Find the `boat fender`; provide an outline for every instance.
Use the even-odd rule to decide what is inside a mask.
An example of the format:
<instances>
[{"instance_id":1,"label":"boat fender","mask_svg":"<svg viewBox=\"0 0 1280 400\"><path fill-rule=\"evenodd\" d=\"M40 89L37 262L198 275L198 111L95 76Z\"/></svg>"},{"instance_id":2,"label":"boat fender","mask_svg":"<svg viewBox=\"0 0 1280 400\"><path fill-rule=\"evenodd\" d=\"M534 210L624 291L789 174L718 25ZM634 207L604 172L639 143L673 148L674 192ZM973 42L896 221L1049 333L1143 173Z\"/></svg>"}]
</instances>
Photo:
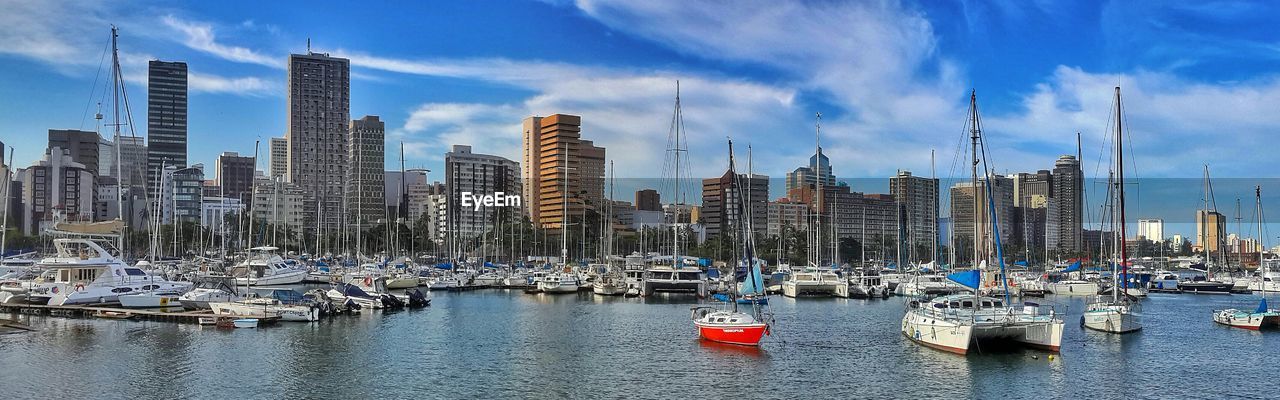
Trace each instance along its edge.
<instances>
[{"instance_id":1,"label":"boat fender","mask_svg":"<svg viewBox=\"0 0 1280 400\"><path fill-rule=\"evenodd\" d=\"M372 286L372 278L370 277L365 277L364 280L364 284L367 286Z\"/></svg>"}]
</instances>

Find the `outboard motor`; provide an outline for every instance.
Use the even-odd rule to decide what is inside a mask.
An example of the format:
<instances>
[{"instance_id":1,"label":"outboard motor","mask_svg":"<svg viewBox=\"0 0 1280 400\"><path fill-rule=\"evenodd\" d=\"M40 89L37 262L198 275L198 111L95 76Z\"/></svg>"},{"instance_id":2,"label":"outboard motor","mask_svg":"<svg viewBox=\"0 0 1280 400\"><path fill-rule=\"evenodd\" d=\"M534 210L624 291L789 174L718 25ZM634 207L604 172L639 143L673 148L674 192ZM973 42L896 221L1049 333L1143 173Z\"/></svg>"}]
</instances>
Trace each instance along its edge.
<instances>
[{"instance_id":1,"label":"outboard motor","mask_svg":"<svg viewBox=\"0 0 1280 400\"><path fill-rule=\"evenodd\" d=\"M409 298L409 302L408 306L411 308L420 308L425 307L430 305L430 301L420 290L416 289L406 289L406 293Z\"/></svg>"},{"instance_id":2,"label":"outboard motor","mask_svg":"<svg viewBox=\"0 0 1280 400\"><path fill-rule=\"evenodd\" d=\"M381 299L382 303L385 309L399 309L405 307L405 303L395 296L388 294L382 294Z\"/></svg>"}]
</instances>

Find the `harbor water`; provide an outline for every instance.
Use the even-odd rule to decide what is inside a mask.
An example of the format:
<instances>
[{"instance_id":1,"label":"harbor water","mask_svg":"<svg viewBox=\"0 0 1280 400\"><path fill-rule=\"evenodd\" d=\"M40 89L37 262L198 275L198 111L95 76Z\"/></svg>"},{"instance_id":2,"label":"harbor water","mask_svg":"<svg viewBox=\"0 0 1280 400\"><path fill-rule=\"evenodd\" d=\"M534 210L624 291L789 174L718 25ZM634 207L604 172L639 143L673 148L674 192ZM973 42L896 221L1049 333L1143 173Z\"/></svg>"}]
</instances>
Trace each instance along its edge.
<instances>
[{"instance_id":1,"label":"harbor water","mask_svg":"<svg viewBox=\"0 0 1280 400\"><path fill-rule=\"evenodd\" d=\"M1143 302L1143 331L1123 336L1084 331L1079 324L1084 299L1051 296L1040 303L1054 305L1068 323L1060 354L1020 349L982 349L982 353L959 356L915 345L898 333L904 306L902 299L872 300L770 298L776 327L760 349L712 344L697 340L688 316L692 300L670 296L646 299L602 298L586 293L563 295L527 295L518 291L484 290L458 293L437 293L427 309L336 317L313 323L285 323L257 329L229 329L150 321L125 321L16 315L39 331L0 336L0 391L7 398L266 398L278 397L387 398L1025 398L1149 398L1274 398L1280 391L1280 332L1252 331L1216 326L1209 316L1213 308L1255 306L1258 296L1210 296L1153 294Z\"/></svg>"}]
</instances>

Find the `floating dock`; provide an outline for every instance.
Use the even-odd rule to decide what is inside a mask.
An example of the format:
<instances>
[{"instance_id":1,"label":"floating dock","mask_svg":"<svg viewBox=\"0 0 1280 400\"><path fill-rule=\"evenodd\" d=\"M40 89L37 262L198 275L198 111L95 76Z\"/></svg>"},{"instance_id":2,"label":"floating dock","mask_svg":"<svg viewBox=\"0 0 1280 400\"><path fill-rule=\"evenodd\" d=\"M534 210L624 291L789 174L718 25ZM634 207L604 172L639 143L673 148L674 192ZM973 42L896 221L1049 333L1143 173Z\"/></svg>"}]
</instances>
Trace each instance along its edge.
<instances>
[{"instance_id":1,"label":"floating dock","mask_svg":"<svg viewBox=\"0 0 1280 400\"><path fill-rule=\"evenodd\" d=\"M154 309L134 309L91 305L85 306L74 305L68 306L61 306L30 304L0 304L0 312L24 314L29 315L41 315L80 318L94 318L97 313L127 313L132 315L131 319L148 320L166 322L198 324L199 318L204 317L218 317L209 310L195 311L184 311L171 312ZM273 319L271 318L258 318L262 319ZM262 321L266 324L270 321Z\"/></svg>"}]
</instances>

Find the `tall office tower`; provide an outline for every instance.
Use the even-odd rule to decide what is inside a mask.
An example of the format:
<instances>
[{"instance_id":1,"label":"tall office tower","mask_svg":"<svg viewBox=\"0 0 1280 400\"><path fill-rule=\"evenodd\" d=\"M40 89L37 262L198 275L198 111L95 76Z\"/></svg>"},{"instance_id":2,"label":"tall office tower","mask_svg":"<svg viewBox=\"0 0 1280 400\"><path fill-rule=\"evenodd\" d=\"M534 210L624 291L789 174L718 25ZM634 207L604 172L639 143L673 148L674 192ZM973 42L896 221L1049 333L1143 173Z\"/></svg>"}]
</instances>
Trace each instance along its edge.
<instances>
[{"instance_id":1,"label":"tall office tower","mask_svg":"<svg viewBox=\"0 0 1280 400\"><path fill-rule=\"evenodd\" d=\"M350 122L350 131L351 139L348 160L350 167L347 189L349 193L346 197L348 219L362 228L372 225L374 221L385 218L385 172L384 168L385 154L385 126L378 116L367 116Z\"/></svg>"},{"instance_id":2,"label":"tall office tower","mask_svg":"<svg viewBox=\"0 0 1280 400\"><path fill-rule=\"evenodd\" d=\"M152 59L149 63L148 76L147 123L147 186L150 199L156 197L156 177L163 171L162 166L176 166L181 169L187 165L188 107L188 81L187 66L185 62L166 62Z\"/></svg>"},{"instance_id":3,"label":"tall office tower","mask_svg":"<svg viewBox=\"0 0 1280 400\"><path fill-rule=\"evenodd\" d=\"M281 137L274 137L270 139L269 152L269 157L270 161L268 173L271 178L278 178L285 181L288 174L288 164L289 156L288 151L289 147L287 138Z\"/></svg>"},{"instance_id":4,"label":"tall office tower","mask_svg":"<svg viewBox=\"0 0 1280 400\"><path fill-rule=\"evenodd\" d=\"M818 147L817 154L810 156L808 165L797 168L786 176L786 189L789 191L804 187L813 187L815 182L820 182L825 186L835 185L835 180L829 158Z\"/></svg>"},{"instance_id":5,"label":"tall office tower","mask_svg":"<svg viewBox=\"0 0 1280 400\"><path fill-rule=\"evenodd\" d=\"M889 183L889 192L900 206L903 213L902 219L906 224L906 230L907 236L905 240L915 246L923 246L930 249L938 239L939 189L939 181L935 178L926 178L912 175L911 171L898 171L897 175L890 178ZM926 259L931 261L932 257Z\"/></svg>"},{"instance_id":6,"label":"tall office tower","mask_svg":"<svg viewBox=\"0 0 1280 400\"><path fill-rule=\"evenodd\" d=\"M702 180L702 207L700 215L707 237L713 237L728 232L737 232L737 227L743 212L750 213L750 219L740 220L751 225L752 232L762 236L768 232L768 176L757 174L749 177L745 174L732 174L727 170L721 177ZM740 204L743 197L747 199L746 204Z\"/></svg>"},{"instance_id":7,"label":"tall office tower","mask_svg":"<svg viewBox=\"0 0 1280 400\"><path fill-rule=\"evenodd\" d=\"M995 221L1000 227L1000 242L1010 243L1013 231L1007 227L1012 226L1014 218L1012 179L1003 176L993 175L988 178L979 180L976 186L976 204L975 200L975 186L970 182L962 182L954 184L950 191L951 206L952 240L955 247L957 258L961 260L972 260L973 249L976 244L982 257L995 257L995 239L992 233L993 224L990 215L990 206L987 199L987 182L994 182L991 189L994 199L996 212ZM978 241L974 240L974 222L978 224Z\"/></svg>"},{"instance_id":8,"label":"tall office tower","mask_svg":"<svg viewBox=\"0 0 1280 400\"><path fill-rule=\"evenodd\" d=\"M547 228L559 228L564 219L564 211L566 198L569 216L582 215L585 209L603 211L604 197L605 148L595 146L591 141L581 139L581 116L556 114L545 117L529 117L524 120L524 159L530 161L522 171L524 186L535 186L533 192L527 189L523 192L534 197L523 199L531 219ZM568 167L566 192L566 166Z\"/></svg>"},{"instance_id":9,"label":"tall office tower","mask_svg":"<svg viewBox=\"0 0 1280 400\"><path fill-rule=\"evenodd\" d=\"M242 156L235 152L224 152L217 158L215 171L216 175L216 185L221 187L221 197L239 198L242 204L249 203L251 199L255 168L255 159L251 156Z\"/></svg>"},{"instance_id":10,"label":"tall office tower","mask_svg":"<svg viewBox=\"0 0 1280 400\"><path fill-rule=\"evenodd\" d=\"M451 152L447 153L445 159L445 184L448 197L448 232L457 232L457 239L468 239L480 236L496 227L498 221L514 222L522 212L523 204L511 204L507 202L508 196L518 196L522 191L520 176L521 171L517 162L497 156L473 153L471 146L461 145L454 145ZM486 196L503 199L503 205L491 204L474 204L475 196ZM466 200L467 204L463 204L463 197L471 197Z\"/></svg>"},{"instance_id":11,"label":"tall office tower","mask_svg":"<svg viewBox=\"0 0 1280 400\"><path fill-rule=\"evenodd\" d=\"M1065 155L1058 158L1052 173L1051 197L1048 215L1048 247L1059 251L1076 252L1084 249L1082 234L1083 218L1083 175L1080 162L1075 156Z\"/></svg>"},{"instance_id":12,"label":"tall office tower","mask_svg":"<svg viewBox=\"0 0 1280 400\"><path fill-rule=\"evenodd\" d=\"M308 54L291 54L289 58L287 103L288 123L286 137L289 143L288 179L304 192L303 208L304 226L315 228L322 232L338 229L343 219L342 210L344 187L347 172L349 133L349 98L350 64L348 59L330 57L326 54L308 52Z\"/></svg>"},{"instance_id":13,"label":"tall office tower","mask_svg":"<svg viewBox=\"0 0 1280 400\"><path fill-rule=\"evenodd\" d=\"M661 198L659 193L653 189L643 189L635 192L635 209L641 211L662 211Z\"/></svg>"},{"instance_id":14,"label":"tall office tower","mask_svg":"<svg viewBox=\"0 0 1280 400\"><path fill-rule=\"evenodd\" d=\"M58 148L65 154L70 156L71 161L81 164L96 177L99 172L100 149L99 144L99 135L95 132L75 130L63 130L49 129L48 134L48 145L47 149ZM53 158L61 158L58 154Z\"/></svg>"}]
</instances>

